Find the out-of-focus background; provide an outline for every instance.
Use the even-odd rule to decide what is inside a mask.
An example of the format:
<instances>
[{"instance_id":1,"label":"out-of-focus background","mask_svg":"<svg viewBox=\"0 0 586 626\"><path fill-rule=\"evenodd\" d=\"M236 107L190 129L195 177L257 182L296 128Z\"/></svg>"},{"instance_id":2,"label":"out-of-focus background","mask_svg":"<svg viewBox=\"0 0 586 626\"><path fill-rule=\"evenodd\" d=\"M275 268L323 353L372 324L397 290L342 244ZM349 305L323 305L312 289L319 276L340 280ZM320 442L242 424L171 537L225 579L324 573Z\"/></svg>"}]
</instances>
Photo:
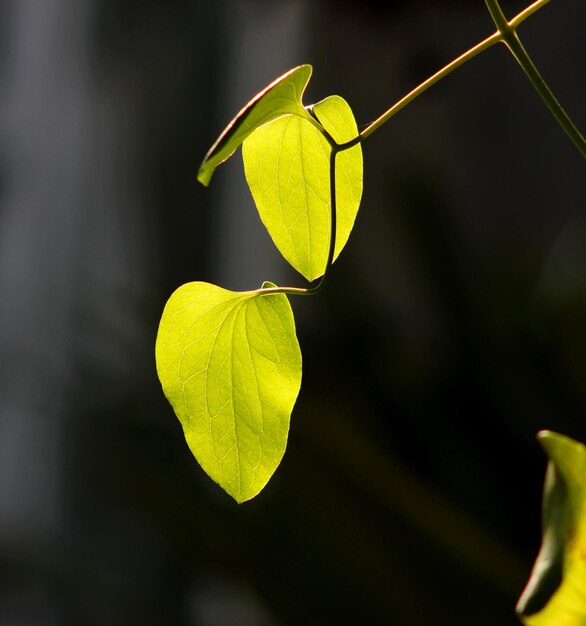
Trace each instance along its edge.
<instances>
[{"instance_id":1,"label":"out-of-focus background","mask_svg":"<svg viewBox=\"0 0 586 626\"><path fill-rule=\"evenodd\" d=\"M513 626L515 606L540 543L540 502L545 459L534 437L544 427L586 441L586 205L584 160L560 130L504 48L490 50L440 83L365 142L365 192L356 228L322 296L293 301L304 360L304 379L283 464L260 497L239 507L205 476L187 449L180 427L158 385L153 361L157 322L168 295L183 282L202 279L232 289L256 288L265 280L303 285L277 253L261 225L246 188L239 154L217 171L209 190L194 181L200 160L225 123L256 92L287 69L307 61L315 66L305 103L336 93L350 101L360 125L368 122L428 75L494 30L483 2L458 0L394 2L357 0L2 0L0 18L0 626L280 626L348 624ZM520 35L544 75L580 128L586 129L586 2L559 0L525 22ZM504 1L503 7L510 16L526 3Z\"/></svg>"}]
</instances>

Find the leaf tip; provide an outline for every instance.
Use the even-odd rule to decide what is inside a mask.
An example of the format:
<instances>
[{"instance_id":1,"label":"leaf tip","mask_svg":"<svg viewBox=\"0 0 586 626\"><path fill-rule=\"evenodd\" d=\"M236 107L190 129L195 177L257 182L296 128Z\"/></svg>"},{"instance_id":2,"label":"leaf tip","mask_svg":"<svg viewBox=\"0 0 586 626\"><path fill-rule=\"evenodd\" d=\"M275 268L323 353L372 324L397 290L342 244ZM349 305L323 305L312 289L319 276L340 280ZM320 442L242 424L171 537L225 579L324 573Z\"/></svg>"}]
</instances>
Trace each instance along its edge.
<instances>
[{"instance_id":1,"label":"leaf tip","mask_svg":"<svg viewBox=\"0 0 586 626\"><path fill-rule=\"evenodd\" d=\"M206 170L203 166L201 167L200 167L197 173L197 180L205 187L209 187L210 185L210 181L212 178L211 172L206 171Z\"/></svg>"},{"instance_id":2,"label":"leaf tip","mask_svg":"<svg viewBox=\"0 0 586 626\"><path fill-rule=\"evenodd\" d=\"M198 171L197 175L197 179L200 183L206 187L208 187L212 177L212 173L209 169L205 167L205 161Z\"/></svg>"},{"instance_id":3,"label":"leaf tip","mask_svg":"<svg viewBox=\"0 0 586 626\"><path fill-rule=\"evenodd\" d=\"M551 438L552 435L556 435L552 431L544 429L545 430L540 430L537 434L537 438L540 442L546 439Z\"/></svg>"},{"instance_id":4,"label":"leaf tip","mask_svg":"<svg viewBox=\"0 0 586 626\"><path fill-rule=\"evenodd\" d=\"M256 489L250 490L229 491L221 484L219 484L226 492L236 503L236 504L241 505L251 500L257 496L261 492L264 487L264 485L261 487Z\"/></svg>"}]
</instances>

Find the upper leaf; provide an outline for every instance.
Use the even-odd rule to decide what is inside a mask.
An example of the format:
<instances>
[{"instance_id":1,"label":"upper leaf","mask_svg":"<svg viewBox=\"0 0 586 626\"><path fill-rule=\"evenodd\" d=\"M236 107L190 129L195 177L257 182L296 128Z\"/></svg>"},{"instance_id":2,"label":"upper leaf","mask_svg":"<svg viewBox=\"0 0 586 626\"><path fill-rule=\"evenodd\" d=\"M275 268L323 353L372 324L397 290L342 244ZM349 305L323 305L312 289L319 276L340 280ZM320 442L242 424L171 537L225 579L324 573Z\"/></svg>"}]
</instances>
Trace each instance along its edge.
<instances>
[{"instance_id":1,"label":"upper leaf","mask_svg":"<svg viewBox=\"0 0 586 626\"><path fill-rule=\"evenodd\" d=\"M182 425L188 445L203 469L239 503L256 496L273 474L285 451L291 412L300 388L301 378L301 355L295 332L294 320L288 298L282 294L262 296L262 291L236 293L204 282L193 282L182 286L173 293L164 310L157 335L156 352L157 371L164 391Z\"/></svg>"},{"instance_id":2,"label":"upper leaf","mask_svg":"<svg viewBox=\"0 0 586 626\"><path fill-rule=\"evenodd\" d=\"M259 128L246 139L243 145L243 156L246 177L262 221L285 259L310 282L324 273L330 244L331 216L330 163L332 148L319 128L300 117L286 116L275 120ZM362 153L360 145L338 153L336 160L336 184L337 228L334 260L348 241L358 211L362 192ZM350 106L340 96L332 96L313 106L313 113L325 129L337 143L344 143L356 138L358 131Z\"/></svg>"},{"instance_id":3,"label":"upper leaf","mask_svg":"<svg viewBox=\"0 0 586 626\"><path fill-rule=\"evenodd\" d=\"M302 104L302 96L313 70L310 65L302 65L288 71L274 81L258 94L233 118L207 153L200 167L198 174L198 180L207 187L217 166L231 156L238 147L255 129L270 121L283 115L294 115L312 119Z\"/></svg>"},{"instance_id":4,"label":"upper leaf","mask_svg":"<svg viewBox=\"0 0 586 626\"><path fill-rule=\"evenodd\" d=\"M586 622L586 447L572 439L550 432L541 432L539 438L550 459L546 476L543 501L543 532L542 545L527 586L518 603L517 610L526 626L583 626Z\"/></svg>"}]
</instances>

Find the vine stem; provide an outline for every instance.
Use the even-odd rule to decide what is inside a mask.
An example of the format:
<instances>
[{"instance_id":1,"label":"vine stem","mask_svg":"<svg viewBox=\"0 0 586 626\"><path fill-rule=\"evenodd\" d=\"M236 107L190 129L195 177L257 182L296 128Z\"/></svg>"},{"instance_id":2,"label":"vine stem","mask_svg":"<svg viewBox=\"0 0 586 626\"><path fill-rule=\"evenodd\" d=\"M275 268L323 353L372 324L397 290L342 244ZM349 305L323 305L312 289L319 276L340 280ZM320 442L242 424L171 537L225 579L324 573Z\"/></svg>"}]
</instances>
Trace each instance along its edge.
<instances>
[{"instance_id":1,"label":"vine stem","mask_svg":"<svg viewBox=\"0 0 586 626\"><path fill-rule=\"evenodd\" d=\"M497 43L501 42L501 35L497 32L476 45L462 54L430 77L411 91L386 111L378 118L361 131L355 142L365 139L412 101L440 80L465 63Z\"/></svg>"},{"instance_id":2,"label":"vine stem","mask_svg":"<svg viewBox=\"0 0 586 626\"><path fill-rule=\"evenodd\" d=\"M551 113L561 127L583 156L586 157L586 141L571 119L555 97L553 93L538 71L532 60L526 51L517 34L516 29L524 19L549 2L549 0L538 0L510 21L506 19L497 0L485 0L487 7L496 26L500 39L508 48L528 78Z\"/></svg>"}]
</instances>

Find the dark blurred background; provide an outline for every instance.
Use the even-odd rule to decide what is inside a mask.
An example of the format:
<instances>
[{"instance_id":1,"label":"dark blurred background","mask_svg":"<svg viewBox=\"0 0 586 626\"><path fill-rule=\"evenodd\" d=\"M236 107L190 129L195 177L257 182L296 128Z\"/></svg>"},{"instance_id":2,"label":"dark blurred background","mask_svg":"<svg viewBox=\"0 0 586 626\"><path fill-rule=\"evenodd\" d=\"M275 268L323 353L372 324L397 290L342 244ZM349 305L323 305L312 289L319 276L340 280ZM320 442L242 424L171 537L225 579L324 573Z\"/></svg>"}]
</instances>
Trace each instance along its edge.
<instances>
[{"instance_id":1,"label":"dark blurred background","mask_svg":"<svg viewBox=\"0 0 586 626\"><path fill-rule=\"evenodd\" d=\"M154 366L154 344L159 316L170 293L183 282L202 279L232 289L256 288L267 279L283 284L304 284L287 267L264 232L246 188L239 154L217 172L209 190L194 181L201 158L226 122L257 91L290 67L308 62L315 66L306 104L336 92L350 101L360 125L367 123L424 78L494 30L482 0L392 2L356 0L2 0L0 14L0 626L280 626L348 624L513 626L515 602L525 583L540 542L540 502L545 459L534 437L544 427L586 441L586 204L584 159L560 130L504 47L488 51L437 85L365 142L365 192L356 228L322 296L293 301L304 360L304 379L283 464L257 499L239 507L203 474L184 442L181 429L159 387ZM527 49L579 127L586 130L585 1L559 0L533 16L520 30ZM510 17L526 2L502 2Z\"/></svg>"}]
</instances>

